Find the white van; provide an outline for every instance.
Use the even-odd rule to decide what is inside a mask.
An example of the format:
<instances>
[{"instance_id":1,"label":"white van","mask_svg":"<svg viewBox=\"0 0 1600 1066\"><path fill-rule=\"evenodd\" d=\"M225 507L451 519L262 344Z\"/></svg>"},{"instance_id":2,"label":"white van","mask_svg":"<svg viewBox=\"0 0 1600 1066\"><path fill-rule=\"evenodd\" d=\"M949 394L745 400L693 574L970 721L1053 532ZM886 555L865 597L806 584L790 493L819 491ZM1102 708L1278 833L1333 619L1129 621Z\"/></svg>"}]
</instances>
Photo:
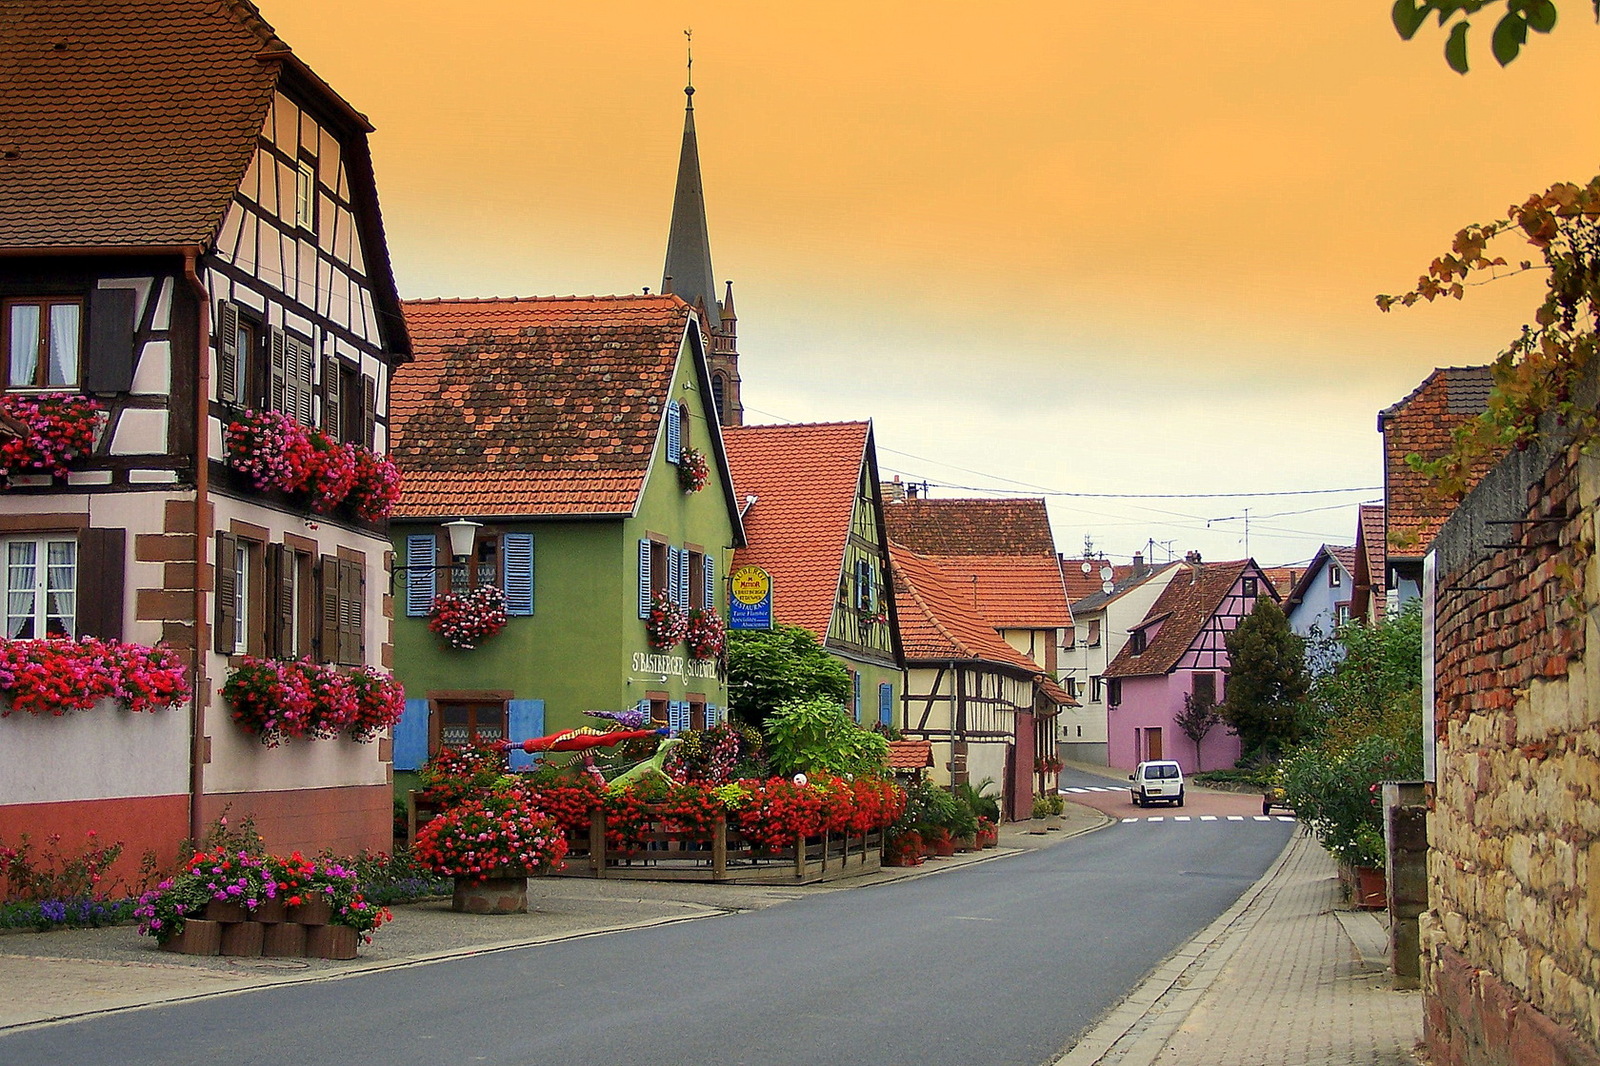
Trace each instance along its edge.
<instances>
[{"instance_id":1,"label":"white van","mask_svg":"<svg viewBox=\"0 0 1600 1066\"><path fill-rule=\"evenodd\" d=\"M1142 761L1128 779L1133 783L1130 789L1134 805L1140 807L1150 806L1154 801L1163 800L1181 808L1184 804L1184 782L1181 768L1176 761Z\"/></svg>"}]
</instances>

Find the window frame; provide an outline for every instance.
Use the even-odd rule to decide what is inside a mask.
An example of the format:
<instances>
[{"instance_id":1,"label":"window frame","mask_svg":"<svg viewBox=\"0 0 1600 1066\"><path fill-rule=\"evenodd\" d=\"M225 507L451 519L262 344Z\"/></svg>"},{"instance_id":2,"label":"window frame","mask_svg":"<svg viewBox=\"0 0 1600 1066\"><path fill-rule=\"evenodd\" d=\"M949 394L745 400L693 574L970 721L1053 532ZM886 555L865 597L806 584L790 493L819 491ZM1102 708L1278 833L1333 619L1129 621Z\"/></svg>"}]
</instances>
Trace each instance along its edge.
<instances>
[{"instance_id":1,"label":"window frame","mask_svg":"<svg viewBox=\"0 0 1600 1066\"><path fill-rule=\"evenodd\" d=\"M1328 583L1329 587L1337 588L1342 586L1342 577L1340 567L1336 564L1331 564L1329 568L1329 576Z\"/></svg>"},{"instance_id":2,"label":"window frame","mask_svg":"<svg viewBox=\"0 0 1600 1066\"><path fill-rule=\"evenodd\" d=\"M6 392L77 390L83 387L88 318L86 299L80 295L41 295L10 297L0 301L0 358L5 366L0 380ZM33 306L39 308L39 328L33 383L13 384L11 363L13 318L14 309L23 306ZM50 357L51 317L49 309L56 306L73 306L77 312L76 350L73 354L73 375L70 381L56 383L50 381Z\"/></svg>"},{"instance_id":3,"label":"window frame","mask_svg":"<svg viewBox=\"0 0 1600 1066\"><path fill-rule=\"evenodd\" d=\"M296 174L294 224L296 228L314 233L317 209L317 169L315 160L302 158L296 160Z\"/></svg>"},{"instance_id":4,"label":"window frame","mask_svg":"<svg viewBox=\"0 0 1600 1066\"><path fill-rule=\"evenodd\" d=\"M1136 628L1129 635L1129 648L1130 654L1135 656L1143 654L1148 649L1148 637L1144 628Z\"/></svg>"},{"instance_id":5,"label":"window frame","mask_svg":"<svg viewBox=\"0 0 1600 1066\"><path fill-rule=\"evenodd\" d=\"M82 612L79 597L82 552L79 537L75 534L45 532L8 535L0 538L0 561L5 567L5 594L4 635L9 639L31 639L45 636L76 637ZM34 576L32 588L28 592L33 598L33 605L25 623L33 631L24 637L19 629L17 636L11 636L10 597L12 593L10 548L13 544L33 544L36 549L32 566ZM69 625L60 633L50 632L50 572L49 551L51 544L72 544L72 583L69 591L72 598L72 612Z\"/></svg>"},{"instance_id":6,"label":"window frame","mask_svg":"<svg viewBox=\"0 0 1600 1066\"><path fill-rule=\"evenodd\" d=\"M481 711L488 711L490 716L495 712L491 709L497 707L500 718L500 731L498 739L509 739L510 699L497 694L463 695L431 696L428 701L428 743L430 756L435 755L444 748L445 708L464 707L467 712L468 745L480 743L482 739L478 731ZM451 743L450 747L460 746Z\"/></svg>"}]
</instances>

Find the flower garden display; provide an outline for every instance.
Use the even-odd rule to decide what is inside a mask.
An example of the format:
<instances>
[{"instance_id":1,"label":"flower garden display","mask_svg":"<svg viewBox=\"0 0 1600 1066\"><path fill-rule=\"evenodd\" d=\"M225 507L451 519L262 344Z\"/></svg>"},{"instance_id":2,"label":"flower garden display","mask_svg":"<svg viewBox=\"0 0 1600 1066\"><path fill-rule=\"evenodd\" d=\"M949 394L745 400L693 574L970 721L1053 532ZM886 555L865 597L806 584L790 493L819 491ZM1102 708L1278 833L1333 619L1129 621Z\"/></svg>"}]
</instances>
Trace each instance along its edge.
<instances>
[{"instance_id":1,"label":"flower garden display","mask_svg":"<svg viewBox=\"0 0 1600 1066\"><path fill-rule=\"evenodd\" d=\"M0 691L7 699L7 705L0 709L0 718L17 711L58 716L70 710L86 710L105 698L120 700L131 712L154 711L179 705L188 699L190 692L185 670L177 654L162 644L154 647L86 637L76 641L62 637L0 641Z\"/></svg>"},{"instance_id":2,"label":"flower garden display","mask_svg":"<svg viewBox=\"0 0 1600 1066\"><path fill-rule=\"evenodd\" d=\"M686 642L690 655L697 659L714 659L721 655L726 641L726 626L715 609L692 609L687 616Z\"/></svg>"},{"instance_id":3,"label":"flower garden display","mask_svg":"<svg viewBox=\"0 0 1600 1066\"><path fill-rule=\"evenodd\" d=\"M553 819L536 809L532 792L515 788L491 791L478 799L465 801L438 815L419 831L414 851L418 861L436 872L456 879L457 889L453 902L454 909L483 913L509 913L526 911L525 878L559 869L567 850L567 841ZM492 881L513 882L523 880L521 893L512 884L481 887Z\"/></svg>"},{"instance_id":4,"label":"flower garden display","mask_svg":"<svg viewBox=\"0 0 1600 1066\"><path fill-rule=\"evenodd\" d=\"M246 656L225 682L221 695L232 705L231 718L270 747L291 739L330 739L347 731L357 742L366 742L398 722L404 707L403 689L393 677L364 666L348 673L335 666L300 660L276 660Z\"/></svg>"},{"instance_id":5,"label":"flower garden display","mask_svg":"<svg viewBox=\"0 0 1600 1066\"><path fill-rule=\"evenodd\" d=\"M358 444L337 442L320 430L308 429L283 412L245 410L229 421L224 432L225 465L248 476L258 490L303 493L314 510L325 513L347 503L362 520L378 521L387 517L401 496L400 471L390 459Z\"/></svg>"},{"instance_id":6,"label":"flower garden display","mask_svg":"<svg viewBox=\"0 0 1600 1066\"><path fill-rule=\"evenodd\" d=\"M0 411L14 421L28 427L30 433L25 437L13 437L0 444L0 473L6 475L26 473L46 473L59 477L66 475L71 463L92 450L104 408L95 400L79 395L60 393L34 394L8 393L0 396Z\"/></svg>"},{"instance_id":7,"label":"flower garden display","mask_svg":"<svg viewBox=\"0 0 1600 1066\"><path fill-rule=\"evenodd\" d=\"M431 607L428 628L442 638L451 647L461 650L472 650L485 640L499 633L508 622L503 591L498 586L485 584L464 593L448 592L437 595Z\"/></svg>"},{"instance_id":8,"label":"flower garden display","mask_svg":"<svg viewBox=\"0 0 1600 1066\"><path fill-rule=\"evenodd\" d=\"M654 596L646 625L648 642L653 649L660 651L667 650L682 642L687 634L689 622L684 607L669 597L664 591Z\"/></svg>"},{"instance_id":9,"label":"flower garden display","mask_svg":"<svg viewBox=\"0 0 1600 1066\"><path fill-rule=\"evenodd\" d=\"M684 493L693 493L701 491L705 486L709 478L709 463L705 454L697 449L690 447L682 450L678 466L678 474L680 487Z\"/></svg>"},{"instance_id":10,"label":"flower garden display","mask_svg":"<svg viewBox=\"0 0 1600 1066\"><path fill-rule=\"evenodd\" d=\"M419 772L419 782L422 786L417 798L445 807L463 802L489 790L509 769L506 751L492 745L442 746L424 765Z\"/></svg>"},{"instance_id":11,"label":"flower garden display","mask_svg":"<svg viewBox=\"0 0 1600 1066\"><path fill-rule=\"evenodd\" d=\"M141 897L135 912L141 934L154 937L163 948L201 954L307 954L343 958L354 957L356 941L371 942L373 932L392 917L388 909L370 904L359 891L354 871L333 860L308 860L298 852L284 858L220 846L194 855L180 874L166 879Z\"/></svg>"}]
</instances>

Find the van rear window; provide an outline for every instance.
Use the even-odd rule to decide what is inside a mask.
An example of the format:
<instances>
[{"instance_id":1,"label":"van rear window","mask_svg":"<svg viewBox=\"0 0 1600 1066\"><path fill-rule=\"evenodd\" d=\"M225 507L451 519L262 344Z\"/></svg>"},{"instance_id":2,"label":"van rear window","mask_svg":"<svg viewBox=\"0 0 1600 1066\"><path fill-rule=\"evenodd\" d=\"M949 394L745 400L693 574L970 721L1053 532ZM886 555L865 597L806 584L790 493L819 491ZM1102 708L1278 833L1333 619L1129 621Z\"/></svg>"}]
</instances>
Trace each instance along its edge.
<instances>
[{"instance_id":1,"label":"van rear window","mask_svg":"<svg viewBox=\"0 0 1600 1066\"><path fill-rule=\"evenodd\" d=\"M1147 768L1146 774L1147 778L1164 779L1173 779L1179 777L1179 770L1177 766L1172 764L1156 765Z\"/></svg>"}]
</instances>

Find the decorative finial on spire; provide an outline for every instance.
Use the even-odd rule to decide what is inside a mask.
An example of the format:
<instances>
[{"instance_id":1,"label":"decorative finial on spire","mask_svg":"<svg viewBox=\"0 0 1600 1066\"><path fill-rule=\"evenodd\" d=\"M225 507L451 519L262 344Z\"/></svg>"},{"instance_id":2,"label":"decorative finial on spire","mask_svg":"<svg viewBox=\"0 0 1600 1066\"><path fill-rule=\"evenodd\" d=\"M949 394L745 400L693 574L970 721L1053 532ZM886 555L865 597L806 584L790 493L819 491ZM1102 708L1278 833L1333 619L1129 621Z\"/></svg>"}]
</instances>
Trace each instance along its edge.
<instances>
[{"instance_id":1,"label":"decorative finial on spire","mask_svg":"<svg viewBox=\"0 0 1600 1066\"><path fill-rule=\"evenodd\" d=\"M692 108L692 97L695 91L692 82L692 28L685 30L688 74L685 92L690 99L689 104Z\"/></svg>"}]
</instances>

